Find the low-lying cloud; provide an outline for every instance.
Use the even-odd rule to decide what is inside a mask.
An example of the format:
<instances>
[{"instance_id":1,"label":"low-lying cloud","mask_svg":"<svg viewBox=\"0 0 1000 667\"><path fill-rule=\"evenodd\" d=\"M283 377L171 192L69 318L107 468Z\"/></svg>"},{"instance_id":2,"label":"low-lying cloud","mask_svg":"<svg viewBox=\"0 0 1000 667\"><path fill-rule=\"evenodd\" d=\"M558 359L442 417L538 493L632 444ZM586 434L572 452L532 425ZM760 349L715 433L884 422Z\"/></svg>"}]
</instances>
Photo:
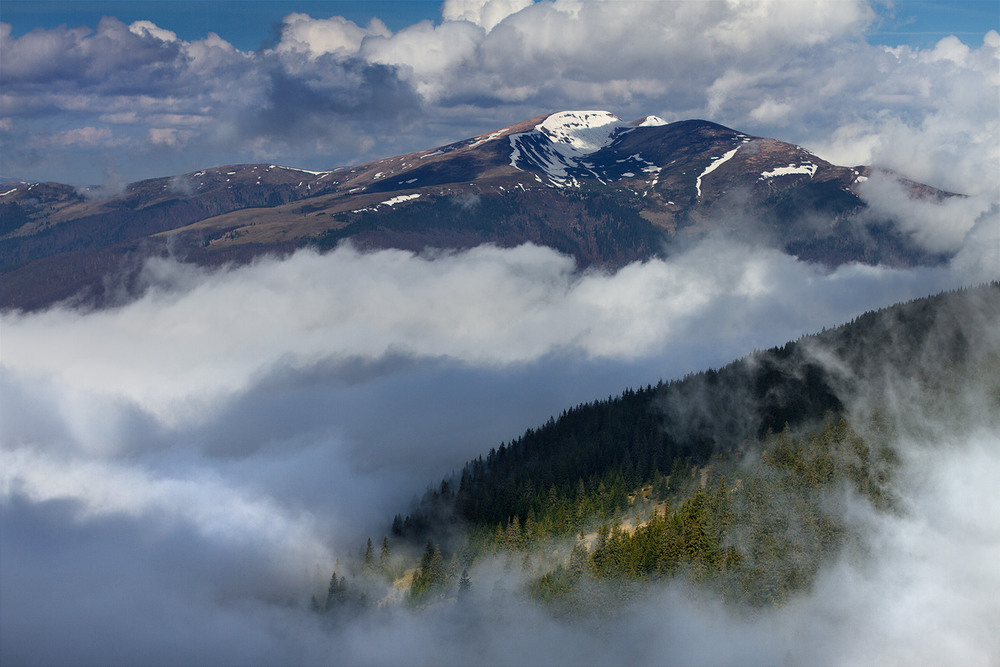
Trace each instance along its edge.
<instances>
[{"instance_id":1,"label":"low-lying cloud","mask_svg":"<svg viewBox=\"0 0 1000 667\"><path fill-rule=\"evenodd\" d=\"M248 267L210 271L169 260L150 260L143 276L150 286L143 297L127 306L81 315L72 309L56 308L40 314L7 314L4 337L11 371L53 378L58 384L102 396L127 400L168 424L187 418L283 369L299 371L321 365L371 363L393 358L436 359L466 367L507 368L559 356L584 362L627 362L670 354L678 346L697 344L707 332L720 353L705 362L715 365L749 348L773 345L799 333L834 324L858 311L959 283L945 270L896 271L851 264L830 272L774 250L712 238L674 256L630 265L610 275L599 271L577 272L571 258L532 244L508 250L486 245L466 251L421 255L395 249L363 254L347 246L325 255L303 250L288 260L263 259ZM808 298L818 292L830 298Z\"/></svg>"},{"instance_id":2,"label":"low-lying cloud","mask_svg":"<svg viewBox=\"0 0 1000 667\"><path fill-rule=\"evenodd\" d=\"M930 252L951 255L968 245L968 236L979 221L996 220L997 192L992 192L972 197L963 196L949 197L939 200L933 195L920 195L911 191L911 185L900 181L895 175L876 171L868 180L858 185L858 192L868 206L865 217L894 219L899 230L908 235L922 248Z\"/></svg>"},{"instance_id":3,"label":"low-lying cloud","mask_svg":"<svg viewBox=\"0 0 1000 667\"><path fill-rule=\"evenodd\" d=\"M499 607L485 593L484 620L456 638L451 620L399 611L360 619L342 631L307 611L309 595L323 589L336 559L356 554L367 535L379 540L390 517L442 475L572 405L696 371L852 318L863 311L959 285L966 277L953 268L901 270L850 264L831 271L764 248L711 237L674 256L627 266L614 274L576 271L571 259L535 245L420 254L388 250L365 254L346 246L324 255L308 252L210 271L162 259L146 266L144 296L120 308L82 313L65 307L32 314L4 313L0 391L3 427L0 454L0 510L2 514L2 657L4 663L453 662L518 655L526 662L662 662L657 656L676 656L676 662L781 659L788 652L805 663L816 645L831 662L849 661L849 650L822 643L856 621L839 616L848 590L803 601L802 612L747 621L717 602L691 603L691 594L673 588L623 612L624 623L596 636L531 609ZM845 577L877 588L889 573L848 566ZM981 470L996 463L987 433L972 447ZM954 636L989 656L989 645L956 620ZM923 485L946 499L962 491L943 476ZM969 535L990 536L989 512L968 519ZM990 576L973 550L965 550L972 580ZM911 539L904 558L939 557ZM860 597L872 614L883 613L876 597ZM512 654L507 636L527 637ZM978 597L967 608L993 613ZM962 465L950 454L940 473ZM678 631L662 634L664 613ZM718 643L720 636L743 637L741 644ZM915 579L930 564L913 560Z\"/></svg>"},{"instance_id":4,"label":"low-lying cloud","mask_svg":"<svg viewBox=\"0 0 1000 667\"><path fill-rule=\"evenodd\" d=\"M333 619L308 612L303 600L311 590L320 590L329 568L311 573L287 557L276 562L263 556L260 548L201 538L186 527L105 515L81 522L70 502L27 503L19 494L6 495L2 507L4 661L21 664L192 664L250 662L261 664L760 664L850 664L880 662L931 665L957 660L968 665L992 665L1000 651L995 632L1000 610L993 594L999 582L995 563L1000 551L993 508L1000 500L994 482L1000 471L997 431L972 429L946 442L903 444L910 454L901 472L912 477L902 488L902 515L876 515L859 506L848 522L865 535L870 547L866 554L848 553L821 571L813 589L774 611L738 608L679 583L652 590L609 616L579 620L555 619L516 594L517 578L494 580L474 577L472 601L461 609L447 607L420 613L398 608Z\"/></svg>"}]
</instances>

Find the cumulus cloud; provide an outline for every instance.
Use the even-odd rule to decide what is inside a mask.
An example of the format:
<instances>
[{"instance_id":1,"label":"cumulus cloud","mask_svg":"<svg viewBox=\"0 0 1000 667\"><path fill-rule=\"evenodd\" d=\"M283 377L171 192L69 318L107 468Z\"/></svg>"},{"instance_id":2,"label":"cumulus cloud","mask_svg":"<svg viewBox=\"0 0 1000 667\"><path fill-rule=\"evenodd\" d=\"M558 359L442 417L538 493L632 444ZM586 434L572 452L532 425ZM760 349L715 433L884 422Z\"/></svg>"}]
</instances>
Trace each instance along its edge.
<instances>
[{"instance_id":1,"label":"cumulus cloud","mask_svg":"<svg viewBox=\"0 0 1000 667\"><path fill-rule=\"evenodd\" d=\"M361 60L287 48L255 54L241 52L211 32L205 39L187 43L146 20L127 25L111 17L103 19L95 30L58 28L13 38L7 26L0 42L4 64L0 79L4 84L3 111L22 132L6 136L5 170L47 163L58 173L60 162L76 164L86 172L93 171L93 163L125 157L101 145L102 152L84 153L86 160L66 160L67 152L40 153L31 135L45 132L35 124L50 126L52 119L91 117L112 125L100 131L114 132L119 145L137 160L164 170L164 162L183 160L186 167L218 163L226 154L230 161L241 161L276 148L296 150L303 145L352 152L363 133L351 125L361 119L391 119L414 108L414 98L387 67ZM162 147L187 150L164 154ZM75 146L87 148L95 144L76 142ZM60 179L57 173L45 175L45 179Z\"/></svg>"},{"instance_id":2,"label":"cumulus cloud","mask_svg":"<svg viewBox=\"0 0 1000 667\"><path fill-rule=\"evenodd\" d=\"M363 26L343 18L289 13L272 48L242 53L214 34L189 43L146 20L127 25L108 17L95 28L57 28L14 37L8 25L0 35L3 62L3 113L19 131L6 138L10 166L75 164L30 151L18 137L37 131L41 118L83 118L132 113L131 159L162 146L165 130L186 128L162 124L149 116L165 112L206 119L190 136L172 135L189 151L168 156L171 163L194 169L210 164L267 159L305 166L328 167L428 148L562 108L605 108L627 119L654 113L669 120L702 117L754 133L799 143L829 159L848 164L876 163L939 187L967 194L990 192L1000 173L997 145L999 34L988 31L979 46L968 46L949 36L930 49L877 47L864 40L876 17L867 2L603 2L492 0L480 2L445 2L440 22L424 21L392 32L378 18Z\"/></svg>"},{"instance_id":3,"label":"cumulus cloud","mask_svg":"<svg viewBox=\"0 0 1000 667\"><path fill-rule=\"evenodd\" d=\"M151 37L163 42L176 42L178 39L176 33L156 26L153 22L145 20L136 21L129 25L129 31L138 36L143 37Z\"/></svg>"},{"instance_id":4,"label":"cumulus cloud","mask_svg":"<svg viewBox=\"0 0 1000 667\"><path fill-rule=\"evenodd\" d=\"M190 132L186 132L173 128L150 128L148 133L150 144L174 147L181 146L193 134Z\"/></svg>"},{"instance_id":5,"label":"cumulus cloud","mask_svg":"<svg viewBox=\"0 0 1000 667\"><path fill-rule=\"evenodd\" d=\"M356 54L364 38L371 35L387 37L392 34L381 20L373 19L367 28L362 28L356 24L342 17L332 17L328 19L314 19L308 15L294 12L286 17L281 28L281 39L276 48L280 52L303 51L314 57L327 53L350 55Z\"/></svg>"},{"instance_id":6,"label":"cumulus cloud","mask_svg":"<svg viewBox=\"0 0 1000 667\"><path fill-rule=\"evenodd\" d=\"M446 0L441 8L442 18L446 21L467 21L484 28L487 32L509 16L532 5L534 0Z\"/></svg>"}]
</instances>

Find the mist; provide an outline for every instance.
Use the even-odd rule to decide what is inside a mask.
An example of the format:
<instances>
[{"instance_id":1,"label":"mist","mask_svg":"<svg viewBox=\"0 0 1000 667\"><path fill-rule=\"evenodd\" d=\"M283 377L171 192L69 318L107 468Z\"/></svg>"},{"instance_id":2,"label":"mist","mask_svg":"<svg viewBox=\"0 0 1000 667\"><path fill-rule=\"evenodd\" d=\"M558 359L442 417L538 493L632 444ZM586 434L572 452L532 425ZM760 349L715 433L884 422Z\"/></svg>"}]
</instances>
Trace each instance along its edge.
<instances>
[{"instance_id":1,"label":"mist","mask_svg":"<svg viewBox=\"0 0 1000 667\"><path fill-rule=\"evenodd\" d=\"M996 210L967 225L955 263L931 270L846 265L832 271L763 247L713 235L666 259L633 264L613 273L577 270L570 258L532 245L421 254L389 250L365 254L349 247L209 270L161 258L146 264L144 296L115 310L81 311L65 305L37 313L4 312L0 397L1 626L0 658L5 664L266 663L401 664L536 663L555 664L826 663L879 662L988 664L1000 655L994 634L1000 612L988 593L997 590L1000 535L995 517L1000 456L996 425L979 412L947 443L918 441L905 463L904 514L878 516L859 507L850 520L873 539L869 556L849 556L823 570L813 590L777 610L751 613L679 584L657 589L606 618L575 624L556 619L518 596L516 579L497 585L474 579L473 608L462 612L446 607L418 615L402 608L334 621L309 611L310 595L324 591L336 561L357 558L366 538L381 539L392 517L441 476L573 405L695 372L845 321L878 307L997 276L975 231L996 227Z\"/></svg>"}]
</instances>

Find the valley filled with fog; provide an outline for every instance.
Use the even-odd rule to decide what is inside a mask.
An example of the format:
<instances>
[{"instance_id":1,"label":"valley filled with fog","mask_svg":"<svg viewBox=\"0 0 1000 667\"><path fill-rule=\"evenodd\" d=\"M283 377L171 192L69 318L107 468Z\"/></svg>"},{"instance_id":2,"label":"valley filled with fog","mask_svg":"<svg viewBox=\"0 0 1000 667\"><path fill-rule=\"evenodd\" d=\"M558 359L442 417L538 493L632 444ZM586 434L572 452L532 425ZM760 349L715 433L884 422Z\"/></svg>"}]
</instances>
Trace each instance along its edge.
<instances>
[{"instance_id":1,"label":"valley filled with fog","mask_svg":"<svg viewBox=\"0 0 1000 667\"><path fill-rule=\"evenodd\" d=\"M971 246L948 267L903 270L849 264L831 271L765 248L712 236L665 259L630 265L613 274L576 271L571 260L541 246L416 254L400 251L358 252L349 246L211 271L160 259L147 264L145 296L120 308L83 312L64 306L33 314L5 313L3 336L3 626L23 641L4 645L4 662L185 662L210 661L375 662L463 662L483 656L532 662L648 662L666 654L681 662L806 660L821 655L836 663L905 649L918 658L968 655L971 665L988 657L996 605L983 597L997 582L993 474L1000 471L994 424L965 425L954 442L914 444L907 473L920 481L904 488L908 510L902 517L860 514L850 519L875 536L871 555L830 565L811 592L778 609L752 615L681 585L654 591L599 631L559 621L516 596L477 591L479 620L395 610L340 627L309 611L309 595L323 590L335 560L356 558L365 538L387 534L389 519L444 474L570 406L707 368L851 319L868 310L986 279L978 233L994 224L986 213L967 236ZM655 630L663 617L674 619L665 634ZM509 646L509 635L538 637ZM940 644L943 622L952 643Z\"/></svg>"}]
</instances>

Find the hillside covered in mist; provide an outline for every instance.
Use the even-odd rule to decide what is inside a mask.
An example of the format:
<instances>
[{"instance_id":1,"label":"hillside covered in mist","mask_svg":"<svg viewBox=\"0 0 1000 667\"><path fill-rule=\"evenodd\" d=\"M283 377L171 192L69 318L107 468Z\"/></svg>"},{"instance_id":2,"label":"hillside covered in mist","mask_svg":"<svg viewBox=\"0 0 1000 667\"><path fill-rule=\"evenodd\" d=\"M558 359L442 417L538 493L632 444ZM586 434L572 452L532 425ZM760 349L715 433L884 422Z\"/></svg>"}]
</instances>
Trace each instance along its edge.
<instances>
[{"instance_id":1,"label":"hillside covered in mist","mask_svg":"<svg viewBox=\"0 0 1000 667\"><path fill-rule=\"evenodd\" d=\"M822 571L842 559L872 559L873 539L857 515L901 519L911 512L912 463L918 451L934 459L951 439L962 439L982 428L996 434L1000 398L1000 284L996 282L870 311L847 324L754 354L724 366L577 406L468 462L460 471L429 487L422 499L357 552L357 561L338 563L327 591L312 598L317 612L365 614L395 603L441 611L453 605L494 604L499 590L524 604L538 604L554 616L603 616L675 579L736 606L779 608L811 594Z\"/></svg>"}]
</instances>

